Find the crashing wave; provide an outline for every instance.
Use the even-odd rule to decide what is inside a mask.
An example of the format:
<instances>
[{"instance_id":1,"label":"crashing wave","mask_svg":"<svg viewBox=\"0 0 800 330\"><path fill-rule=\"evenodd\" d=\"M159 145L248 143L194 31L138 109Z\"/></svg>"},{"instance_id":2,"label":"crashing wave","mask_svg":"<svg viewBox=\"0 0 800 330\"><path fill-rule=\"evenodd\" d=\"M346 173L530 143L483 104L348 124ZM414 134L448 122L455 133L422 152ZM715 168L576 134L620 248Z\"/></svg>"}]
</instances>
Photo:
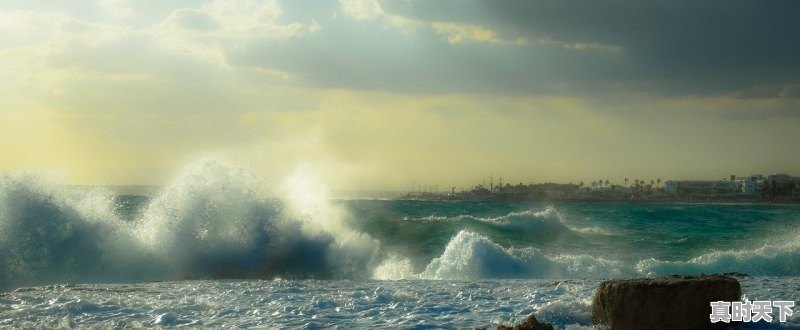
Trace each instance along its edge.
<instances>
[{"instance_id":1,"label":"crashing wave","mask_svg":"<svg viewBox=\"0 0 800 330\"><path fill-rule=\"evenodd\" d=\"M432 260L421 275L423 278L438 279L454 279L458 280L496 278L557 278L595 276L605 277L618 276L623 273L624 266L620 262L609 261L585 255L570 255L551 257L545 255L537 249L532 248L516 249L507 249L481 235L468 231L461 231L450 240L441 256Z\"/></svg>"},{"instance_id":2,"label":"crashing wave","mask_svg":"<svg viewBox=\"0 0 800 330\"><path fill-rule=\"evenodd\" d=\"M72 282L164 280L192 277L270 277L360 278L369 276L379 245L368 236L339 226L334 230L324 228L308 229L322 223L333 223L336 219L319 219L336 213L295 214L280 200L268 198L262 189L263 183L248 169L228 165L212 160L206 160L189 167L149 203L139 220L124 221L114 214L113 193L101 190L76 190L34 174L0 174L0 283L6 288L38 284Z\"/></svg>"}]
</instances>

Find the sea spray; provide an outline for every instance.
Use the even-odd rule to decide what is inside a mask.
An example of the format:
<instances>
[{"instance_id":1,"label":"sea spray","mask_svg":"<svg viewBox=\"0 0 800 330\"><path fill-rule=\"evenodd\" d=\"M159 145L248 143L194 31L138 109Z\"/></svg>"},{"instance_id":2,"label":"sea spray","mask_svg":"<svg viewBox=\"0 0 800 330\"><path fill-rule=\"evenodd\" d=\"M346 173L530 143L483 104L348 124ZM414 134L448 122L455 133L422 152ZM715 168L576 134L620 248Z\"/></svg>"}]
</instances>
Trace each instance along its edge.
<instances>
[{"instance_id":1,"label":"sea spray","mask_svg":"<svg viewBox=\"0 0 800 330\"><path fill-rule=\"evenodd\" d=\"M790 205L695 205L607 203L563 203L559 204L435 201L330 200L308 170L296 172L297 191L273 193L262 188L278 182L261 178L248 169L208 160L190 166L154 196L115 196L104 189L75 189L38 175L4 174L0 192L0 276L0 328L201 326L206 327L238 327L467 328L519 322L531 313L560 329L590 328L591 295L601 279L707 272L743 272L752 275L739 278L750 299L789 300L798 298L800 253L797 226L800 208ZM800 313L786 321L787 329L800 326ZM88 283L23 288L19 287L48 283ZM211 280L169 281L193 276ZM257 276L258 280L213 279ZM134 207L115 207L115 202Z\"/></svg>"},{"instance_id":2,"label":"sea spray","mask_svg":"<svg viewBox=\"0 0 800 330\"><path fill-rule=\"evenodd\" d=\"M118 218L113 211L113 194L103 189L81 189L66 187L57 180L36 173L22 172L18 173L0 173L0 289L12 288L17 286L47 283L138 280L145 279L150 275L147 270L148 256L138 252L140 248L139 242L131 238L131 226Z\"/></svg>"},{"instance_id":3,"label":"sea spray","mask_svg":"<svg viewBox=\"0 0 800 330\"><path fill-rule=\"evenodd\" d=\"M317 199L312 206L325 212L299 213L291 206L292 200L272 197L264 190L265 183L249 169L207 159L189 166L149 202L139 218L127 222L115 213L113 194L103 189L78 189L34 173L0 173L0 290L27 285L73 282L118 282L223 277L263 277L366 278L371 276L379 244L368 235L350 230L339 218L343 212L325 204L328 199Z\"/></svg>"},{"instance_id":4,"label":"sea spray","mask_svg":"<svg viewBox=\"0 0 800 330\"><path fill-rule=\"evenodd\" d=\"M287 210L293 218L301 221L303 232L308 236L331 235L335 239L329 247L326 261L335 268L336 277L353 278L369 278L379 250L380 242L366 234L353 230L345 219L349 216L346 210L330 202L329 192L328 188L318 176L316 171L309 164L300 164L284 182L284 200L287 206Z\"/></svg>"},{"instance_id":5,"label":"sea spray","mask_svg":"<svg viewBox=\"0 0 800 330\"><path fill-rule=\"evenodd\" d=\"M419 276L413 272L413 267L409 259L393 255L385 259L382 264L375 268L372 278L378 280L402 280L419 278Z\"/></svg>"},{"instance_id":6,"label":"sea spray","mask_svg":"<svg viewBox=\"0 0 800 330\"><path fill-rule=\"evenodd\" d=\"M330 230L337 214L324 204L328 201L323 199L306 200L318 204L304 205L300 208L289 207L281 200L270 198L263 189L265 185L251 170L208 159L186 168L183 174L166 187L151 203L144 214L139 237L169 265L178 276L199 277L269 277L273 276L326 278L333 277L355 277L368 276L371 264L378 247L376 242L363 235L337 226L335 231ZM297 212L310 209L326 210L322 212Z\"/></svg>"},{"instance_id":7,"label":"sea spray","mask_svg":"<svg viewBox=\"0 0 800 330\"><path fill-rule=\"evenodd\" d=\"M190 165L154 196L116 196L107 190L70 187L43 175L26 172L0 174L0 284L3 291L21 286L54 283L135 282L189 278L241 278L400 279L469 280L507 278L600 278L722 272L737 272L769 276L800 276L800 234L789 230L800 217L800 208L786 205L696 205L601 203L532 204L518 203L385 201L331 201L311 169L301 167L286 180L286 189L277 193L264 189L285 180L266 180L250 169L208 159ZM119 209L115 201L131 202L138 207Z\"/></svg>"}]
</instances>

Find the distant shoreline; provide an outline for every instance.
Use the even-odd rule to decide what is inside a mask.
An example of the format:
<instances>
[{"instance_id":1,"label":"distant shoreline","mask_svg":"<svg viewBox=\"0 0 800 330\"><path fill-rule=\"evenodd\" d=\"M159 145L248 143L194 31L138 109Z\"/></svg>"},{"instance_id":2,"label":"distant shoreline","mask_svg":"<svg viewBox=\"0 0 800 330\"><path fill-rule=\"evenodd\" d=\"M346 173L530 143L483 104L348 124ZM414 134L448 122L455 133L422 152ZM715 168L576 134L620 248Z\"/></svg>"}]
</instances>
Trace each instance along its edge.
<instances>
[{"instance_id":1,"label":"distant shoreline","mask_svg":"<svg viewBox=\"0 0 800 330\"><path fill-rule=\"evenodd\" d=\"M625 203L644 204L653 203L676 204L746 204L761 205L778 204L782 205L791 204L800 204L800 199L770 199L748 198L734 198L702 197L698 196L684 197L644 198L581 198L577 197L573 198L471 198L450 198L446 197L440 198L427 198L402 196L393 200L406 201L453 201L476 202L565 202L592 203Z\"/></svg>"}]
</instances>

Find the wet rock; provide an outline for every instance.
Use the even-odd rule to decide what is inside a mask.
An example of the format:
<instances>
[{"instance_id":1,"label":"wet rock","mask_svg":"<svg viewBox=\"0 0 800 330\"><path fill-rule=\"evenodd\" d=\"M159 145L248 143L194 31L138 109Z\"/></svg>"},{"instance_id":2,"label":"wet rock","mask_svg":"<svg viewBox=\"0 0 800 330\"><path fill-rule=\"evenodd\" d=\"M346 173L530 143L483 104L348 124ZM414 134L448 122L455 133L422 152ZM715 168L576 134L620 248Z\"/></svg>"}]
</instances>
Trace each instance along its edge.
<instances>
[{"instance_id":1,"label":"wet rock","mask_svg":"<svg viewBox=\"0 0 800 330\"><path fill-rule=\"evenodd\" d=\"M553 326L549 324L539 322L532 313L528 318L521 323L516 325L512 327L501 325L497 327L497 330L554 330Z\"/></svg>"},{"instance_id":2,"label":"wet rock","mask_svg":"<svg viewBox=\"0 0 800 330\"><path fill-rule=\"evenodd\" d=\"M741 287L737 280L728 276L714 275L701 275L699 276L677 276L649 279L610 280L601 283L594 295L592 318L593 323L607 325L616 330L639 329L722 329L731 324L719 322L711 324L709 316L711 312L710 301L738 301L741 296Z\"/></svg>"}]
</instances>

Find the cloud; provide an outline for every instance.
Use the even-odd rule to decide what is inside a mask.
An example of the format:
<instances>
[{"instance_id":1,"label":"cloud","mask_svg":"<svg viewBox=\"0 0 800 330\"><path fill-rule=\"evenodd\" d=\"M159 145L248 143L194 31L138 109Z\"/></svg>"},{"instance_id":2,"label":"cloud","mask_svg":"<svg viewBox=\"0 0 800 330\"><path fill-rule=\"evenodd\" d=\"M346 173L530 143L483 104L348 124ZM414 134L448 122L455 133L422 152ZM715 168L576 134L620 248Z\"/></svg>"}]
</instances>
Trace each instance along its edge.
<instances>
[{"instance_id":1,"label":"cloud","mask_svg":"<svg viewBox=\"0 0 800 330\"><path fill-rule=\"evenodd\" d=\"M404 186L410 178L470 182L490 167L528 179L530 173L554 180L570 180L575 173L649 170L655 173L667 169L678 158L686 174L698 166L722 168L739 162L745 172L757 172L764 159L789 169L797 167L797 156L786 152L798 138L800 96L800 48L792 36L799 30L792 15L793 3L778 1L770 6L754 6L751 1L731 0L728 4L615 0L602 5L583 0L543 1L431 1L331 2L216 0L193 4L149 0L125 2L136 15L115 20L93 0L80 0L76 9L54 0L38 2L8 0L0 8L0 66L0 168L44 162L81 171L86 180L96 178L102 166L102 181L125 177L125 183L146 180L193 155L206 152L235 154L239 159L259 158L262 165L289 168L292 161L306 157L324 164L353 164L365 185ZM719 151L707 165L709 150ZM452 163L463 169L454 174Z\"/></svg>"},{"instance_id":2,"label":"cloud","mask_svg":"<svg viewBox=\"0 0 800 330\"><path fill-rule=\"evenodd\" d=\"M339 0L340 5L343 12L358 21L365 21L374 20L380 17L383 13L380 4L375 0Z\"/></svg>"},{"instance_id":3,"label":"cloud","mask_svg":"<svg viewBox=\"0 0 800 330\"><path fill-rule=\"evenodd\" d=\"M493 31L477 26L464 25L444 22L435 22L430 24L436 32L447 36L449 44L458 44L463 42L466 40L484 42L499 43L503 41L497 37Z\"/></svg>"},{"instance_id":4,"label":"cloud","mask_svg":"<svg viewBox=\"0 0 800 330\"><path fill-rule=\"evenodd\" d=\"M254 40L285 40L320 31L321 25L313 20L308 28L298 22L283 24L277 21L284 15L276 0L267 1L247 0L214 0L195 9L183 8L173 11L153 32L159 46L174 53L188 55L207 60L226 66L226 48L246 46Z\"/></svg>"},{"instance_id":5,"label":"cloud","mask_svg":"<svg viewBox=\"0 0 800 330\"><path fill-rule=\"evenodd\" d=\"M316 19L312 19L311 23L307 26L308 33L315 33L319 32L322 28L322 27Z\"/></svg>"},{"instance_id":6,"label":"cloud","mask_svg":"<svg viewBox=\"0 0 800 330\"><path fill-rule=\"evenodd\" d=\"M136 12L130 7L126 4L126 0L97 0L98 5L104 10L110 14L113 18L118 19L127 19L136 16Z\"/></svg>"},{"instance_id":7,"label":"cloud","mask_svg":"<svg viewBox=\"0 0 800 330\"><path fill-rule=\"evenodd\" d=\"M716 96L765 84L795 84L800 76L800 44L793 42L800 33L800 25L794 16L800 9L800 3L788 0L775 1L769 7L756 0L736 0L724 2L614 0L602 3L585 0L546 1L542 0L518 0L496 1L419 0L412 3L401 0L389 0L382 3L385 15L397 15L413 20L450 22L457 24L481 26L500 35L520 36L543 46L561 48L562 52L577 51L596 53L594 57L576 57L565 55L550 63L569 73L561 76L575 92L597 93L604 90L600 85L614 85L620 88L662 95L693 95ZM624 60L609 62L607 57L613 53L623 53ZM595 70L596 66L604 66L609 70ZM779 92L772 97L782 97ZM531 53L548 52L543 50ZM521 66L531 65L523 62Z\"/></svg>"},{"instance_id":8,"label":"cloud","mask_svg":"<svg viewBox=\"0 0 800 330\"><path fill-rule=\"evenodd\" d=\"M303 24L299 23L280 24L278 20L283 16L283 12L276 0L267 1L245 0L214 0L196 9L188 9L184 8L176 10L161 24L164 28L176 33L207 35L221 37L255 39L261 38L274 39L288 39L302 34Z\"/></svg>"},{"instance_id":9,"label":"cloud","mask_svg":"<svg viewBox=\"0 0 800 330\"><path fill-rule=\"evenodd\" d=\"M598 51L602 51L619 52L623 50L623 46L605 44L594 42L567 42L554 40L547 38L540 38L535 41L539 44L544 45L554 45L562 47L565 49L581 51L588 50Z\"/></svg>"}]
</instances>

